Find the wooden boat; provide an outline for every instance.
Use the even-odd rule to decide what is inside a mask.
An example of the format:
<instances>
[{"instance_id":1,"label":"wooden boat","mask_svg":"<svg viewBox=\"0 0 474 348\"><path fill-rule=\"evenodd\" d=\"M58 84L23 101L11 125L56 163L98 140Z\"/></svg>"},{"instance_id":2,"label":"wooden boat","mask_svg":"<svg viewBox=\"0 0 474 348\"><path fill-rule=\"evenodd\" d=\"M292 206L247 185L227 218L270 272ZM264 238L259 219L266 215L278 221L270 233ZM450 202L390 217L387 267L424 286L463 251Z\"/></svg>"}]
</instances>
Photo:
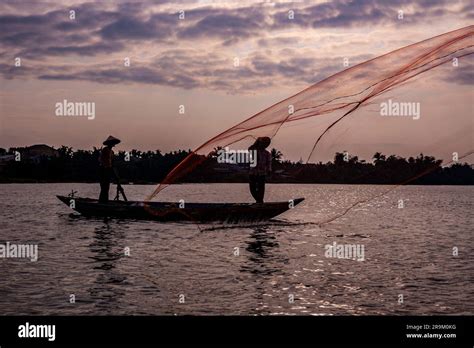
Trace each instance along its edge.
<instances>
[{"instance_id":1,"label":"wooden boat","mask_svg":"<svg viewBox=\"0 0 474 348\"><path fill-rule=\"evenodd\" d=\"M141 219L161 221L181 221L210 222L215 221L232 223L250 221L262 221L270 219L290 209L303 201L305 198L298 198L291 201L260 203L187 203L181 208L179 203L167 202L158 202L124 201L114 200L107 203L99 203L97 199L62 196L57 195L58 199L84 216L101 217L107 217L127 219Z\"/></svg>"}]
</instances>

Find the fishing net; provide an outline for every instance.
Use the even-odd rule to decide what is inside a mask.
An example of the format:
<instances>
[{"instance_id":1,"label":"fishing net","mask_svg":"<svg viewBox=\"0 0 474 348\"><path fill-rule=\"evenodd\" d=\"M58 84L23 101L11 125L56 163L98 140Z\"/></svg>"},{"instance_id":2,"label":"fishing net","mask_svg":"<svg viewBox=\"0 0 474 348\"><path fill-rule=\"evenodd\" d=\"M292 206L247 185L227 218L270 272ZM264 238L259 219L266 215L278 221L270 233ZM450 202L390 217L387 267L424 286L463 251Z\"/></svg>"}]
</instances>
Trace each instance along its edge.
<instances>
[{"instance_id":1,"label":"fishing net","mask_svg":"<svg viewBox=\"0 0 474 348\"><path fill-rule=\"evenodd\" d=\"M473 153L472 82L474 25L463 28L404 47L346 69L327 78L282 101L275 104L213 137L194 150L165 177L148 199L152 199L167 186L176 182L192 172L205 162L220 148L246 149L259 137L270 137L274 147L297 158L301 157L307 164L323 162L334 156L335 152L344 153L342 160L349 164L356 158L365 158L369 163L377 152L375 161L381 161L386 154L396 166L396 156L415 156L415 160L419 165L410 165L409 170L400 166L398 173L390 178L391 184L399 185L409 183L442 166L467 159ZM345 202L336 216L328 217L328 221L340 216L359 203L375 198L371 195ZM363 182L370 173L362 170L360 175L352 175L347 182L354 183ZM440 161L433 161L419 154L434 156ZM295 175L308 166L302 166L289 175ZM283 145L291 143L287 150ZM344 170L344 162L339 169Z\"/></svg>"}]
</instances>

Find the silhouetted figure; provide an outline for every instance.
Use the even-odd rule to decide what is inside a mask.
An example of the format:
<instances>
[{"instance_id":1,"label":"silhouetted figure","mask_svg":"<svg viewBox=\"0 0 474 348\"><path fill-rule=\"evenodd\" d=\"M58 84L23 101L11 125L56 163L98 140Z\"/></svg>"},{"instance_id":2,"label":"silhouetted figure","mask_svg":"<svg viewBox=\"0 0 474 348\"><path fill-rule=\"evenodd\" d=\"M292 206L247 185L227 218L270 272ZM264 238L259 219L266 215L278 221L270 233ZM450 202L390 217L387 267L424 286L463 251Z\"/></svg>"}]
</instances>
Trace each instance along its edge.
<instances>
[{"instance_id":1,"label":"silhouetted figure","mask_svg":"<svg viewBox=\"0 0 474 348\"><path fill-rule=\"evenodd\" d=\"M257 203L263 203L264 196L265 192L265 188L266 176L270 174L272 169L271 166L271 160L272 162L271 154L265 149L271 144L271 139L268 137L259 137L252 146L248 147L250 151L255 150L257 156L256 160L256 164L254 167L250 167L249 176L249 185L250 191L253 197Z\"/></svg>"},{"instance_id":2,"label":"silhouetted figure","mask_svg":"<svg viewBox=\"0 0 474 348\"><path fill-rule=\"evenodd\" d=\"M112 178L116 177L113 167L113 159L114 153L112 148L120 142L120 140L110 135L103 143L106 147L102 148L99 160L100 168L100 187L101 189L99 199L99 203L107 203L109 199L109 193L110 183Z\"/></svg>"}]
</instances>

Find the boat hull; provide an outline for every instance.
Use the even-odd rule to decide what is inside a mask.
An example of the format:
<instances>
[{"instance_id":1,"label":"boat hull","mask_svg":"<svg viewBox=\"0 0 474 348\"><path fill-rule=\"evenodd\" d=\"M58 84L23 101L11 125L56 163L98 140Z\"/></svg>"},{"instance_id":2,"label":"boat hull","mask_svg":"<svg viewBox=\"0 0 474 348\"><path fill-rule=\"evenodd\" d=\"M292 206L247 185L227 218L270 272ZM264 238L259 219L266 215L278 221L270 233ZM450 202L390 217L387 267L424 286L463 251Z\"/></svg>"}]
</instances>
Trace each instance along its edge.
<instances>
[{"instance_id":1,"label":"boat hull","mask_svg":"<svg viewBox=\"0 0 474 348\"><path fill-rule=\"evenodd\" d=\"M297 198L292 201L280 202L272 202L259 204L239 203L185 203L183 208L179 203L166 202L112 201L105 203L99 203L97 199L61 196L57 196L61 201L84 216L97 217L107 217L125 219L134 219L164 221L177 221L210 222L216 221L232 223L247 221L265 221L283 213L302 202L305 198Z\"/></svg>"}]
</instances>

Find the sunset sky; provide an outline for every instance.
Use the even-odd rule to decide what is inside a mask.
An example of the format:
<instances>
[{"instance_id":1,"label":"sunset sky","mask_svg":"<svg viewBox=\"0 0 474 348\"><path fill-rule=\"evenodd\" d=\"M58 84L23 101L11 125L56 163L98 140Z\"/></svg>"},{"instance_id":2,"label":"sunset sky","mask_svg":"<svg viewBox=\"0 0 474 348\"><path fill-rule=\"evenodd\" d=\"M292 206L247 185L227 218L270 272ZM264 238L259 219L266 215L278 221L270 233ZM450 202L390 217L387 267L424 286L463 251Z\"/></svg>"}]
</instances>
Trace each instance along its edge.
<instances>
[{"instance_id":1,"label":"sunset sky","mask_svg":"<svg viewBox=\"0 0 474 348\"><path fill-rule=\"evenodd\" d=\"M0 5L0 148L46 143L53 146L66 145L87 150L99 145L110 133L123 140L118 149L167 150L195 148L216 134L269 106L345 68L344 58L351 66L401 47L472 24L474 17L473 1L437 0L414 1L404 0L382 1L240 1L202 1L171 2L161 1L128 2L124 1L2 1ZM424 113L433 111L473 116L473 76L471 55L467 67L462 61L458 73L424 82L417 93L434 102L422 105ZM96 117L92 120L82 117L59 117L55 115L55 104L64 100L76 102L96 102ZM292 138L275 139L275 144L291 159L300 158L299 143ZM415 137L404 145L417 148L416 141L424 142L423 137ZM328 151L344 150L333 143ZM16 57L21 58L21 67L14 66ZM186 107L183 115L179 113L179 105ZM75 19L70 19L70 10L75 10ZM130 60L130 67L123 64L127 56ZM401 146L400 154L410 152ZM289 11L294 11L294 18L289 18ZM403 18L399 19L399 11L403 11Z\"/></svg>"}]
</instances>

